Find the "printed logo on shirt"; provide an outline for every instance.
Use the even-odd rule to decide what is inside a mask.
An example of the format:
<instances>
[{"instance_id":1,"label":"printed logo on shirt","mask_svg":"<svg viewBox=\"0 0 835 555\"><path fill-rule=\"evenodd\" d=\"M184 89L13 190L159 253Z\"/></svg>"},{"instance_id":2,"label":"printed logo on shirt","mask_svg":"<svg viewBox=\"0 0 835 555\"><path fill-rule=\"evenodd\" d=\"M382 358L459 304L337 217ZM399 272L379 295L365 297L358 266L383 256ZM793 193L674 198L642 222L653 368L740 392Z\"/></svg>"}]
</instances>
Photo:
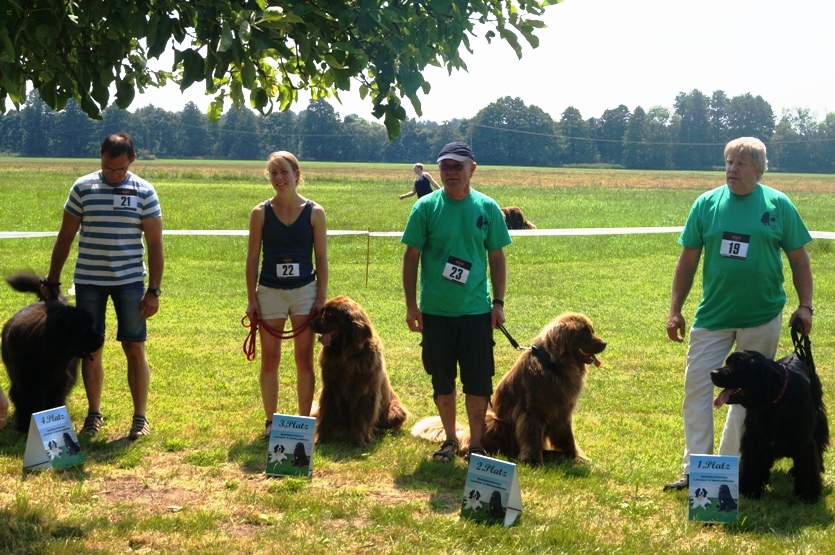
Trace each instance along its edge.
<instances>
[{"instance_id":1,"label":"printed logo on shirt","mask_svg":"<svg viewBox=\"0 0 835 555\"><path fill-rule=\"evenodd\" d=\"M764 212L761 218L761 223L766 226L771 227L771 224L775 222L777 218L770 213L771 212L765 211L767 212Z\"/></svg>"}]
</instances>

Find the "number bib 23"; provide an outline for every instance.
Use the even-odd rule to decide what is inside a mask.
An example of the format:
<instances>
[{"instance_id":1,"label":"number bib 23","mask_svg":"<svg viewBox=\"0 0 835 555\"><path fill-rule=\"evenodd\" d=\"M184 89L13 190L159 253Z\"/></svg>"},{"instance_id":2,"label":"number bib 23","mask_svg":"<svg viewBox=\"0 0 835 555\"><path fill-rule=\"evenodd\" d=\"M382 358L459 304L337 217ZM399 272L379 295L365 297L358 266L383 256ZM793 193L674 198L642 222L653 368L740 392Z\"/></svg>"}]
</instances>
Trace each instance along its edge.
<instances>
[{"instance_id":1,"label":"number bib 23","mask_svg":"<svg viewBox=\"0 0 835 555\"><path fill-rule=\"evenodd\" d=\"M463 285L467 282L472 265L473 264L451 256L449 257L442 274L443 278L458 284Z\"/></svg>"}]
</instances>

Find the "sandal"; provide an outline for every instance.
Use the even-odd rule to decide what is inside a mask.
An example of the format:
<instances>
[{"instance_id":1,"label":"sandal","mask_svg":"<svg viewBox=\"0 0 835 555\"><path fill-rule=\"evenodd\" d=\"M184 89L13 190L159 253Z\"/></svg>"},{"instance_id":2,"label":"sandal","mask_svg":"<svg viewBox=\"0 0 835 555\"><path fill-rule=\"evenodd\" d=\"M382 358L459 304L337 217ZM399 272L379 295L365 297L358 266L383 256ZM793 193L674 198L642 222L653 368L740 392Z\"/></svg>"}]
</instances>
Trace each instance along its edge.
<instances>
[{"instance_id":1,"label":"sandal","mask_svg":"<svg viewBox=\"0 0 835 555\"><path fill-rule=\"evenodd\" d=\"M472 454L487 457L488 455L486 451L483 447L479 446L470 446L467 451L465 458L468 463Z\"/></svg>"},{"instance_id":2,"label":"sandal","mask_svg":"<svg viewBox=\"0 0 835 555\"><path fill-rule=\"evenodd\" d=\"M261 439L267 441L270 439L271 433L272 419L270 419L265 421L265 431L261 437Z\"/></svg>"},{"instance_id":3,"label":"sandal","mask_svg":"<svg viewBox=\"0 0 835 555\"><path fill-rule=\"evenodd\" d=\"M440 449L434 452L432 456L435 461L444 462L448 462L453 461L455 456L459 453L460 445L458 441L453 439L446 439L441 445Z\"/></svg>"}]
</instances>

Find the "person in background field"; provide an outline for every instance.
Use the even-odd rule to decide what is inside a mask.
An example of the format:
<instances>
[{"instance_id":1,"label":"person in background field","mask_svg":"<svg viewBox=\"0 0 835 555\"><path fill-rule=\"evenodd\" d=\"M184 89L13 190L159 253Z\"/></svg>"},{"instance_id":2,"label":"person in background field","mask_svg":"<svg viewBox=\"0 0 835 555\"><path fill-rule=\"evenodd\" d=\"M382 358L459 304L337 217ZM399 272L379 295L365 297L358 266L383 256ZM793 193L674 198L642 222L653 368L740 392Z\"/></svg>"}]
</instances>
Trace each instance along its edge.
<instances>
[{"instance_id":1,"label":"person in background field","mask_svg":"<svg viewBox=\"0 0 835 555\"><path fill-rule=\"evenodd\" d=\"M79 178L72 187L64 208L62 224L53 248L49 272L42 282L41 291L47 299L60 295L60 276L77 233L80 229L77 259L73 276L76 293L76 305L92 313L95 331L104 335L108 297L112 298L118 325L116 338L121 344L127 360L127 376L135 414L127 437L132 441L151 432L146 414L150 379L150 370L145 351L146 320L158 312L164 263L162 215L158 198L153 186L128 170L137 157L133 142L126 132L107 136L101 146L101 170ZM97 436L104 422L101 409L103 379L102 348L89 360L82 360L82 375L88 402L88 414L79 434L91 437ZM147 273L144 262L143 234L148 253ZM148 288L143 283L147 274Z\"/></svg>"},{"instance_id":2,"label":"person in background field","mask_svg":"<svg viewBox=\"0 0 835 555\"><path fill-rule=\"evenodd\" d=\"M440 186L429 173L424 171L424 166L420 163L416 163L412 169L417 177L414 181L413 187L411 191L397 196L400 200L417 194L418 198L422 197L429 194L434 190L440 189Z\"/></svg>"},{"instance_id":3,"label":"person in background field","mask_svg":"<svg viewBox=\"0 0 835 555\"><path fill-rule=\"evenodd\" d=\"M473 153L467 143L455 142L446 145L439 154L438 161L443 187L441 192L423 197L413 206L401 241L406 245L403 261L403 281L406 304L406 321L412 331L422 333L422 358L425 370L432 378L434 399L447 437L433 457L437 461L451 461L460 450L456 432L456 375L459 367L470 431L469 454L485 454L481 441L487 407L493 391L492 378L494 374L493 330L505 322L503 309L507 278L506 258L503 250L511 241L501 210L493 199L470 188L470 180L476 169ZM420 266L420 302L417 301L418 266ZM488 287L487 268L492 288Z\"/></svg>"},{"instance_id":4,"label":"person in background field","mask_svg":"<svg viewBox=\"0 0 835 555\"><path fill-rule=\"evenodd\" d=\"M290 152L280 151L271 154L266 168L275 194L272 198L255 206L250 215L248 247L246 262L247 315L253 324L258 321L261 351L260 386L266 417L264 439L269 439L273 414L277 411L278 391L278 371L281 355L281 339L271 334L263 325L282 332L289 316L293 330L304 330L294 337L294 351L297 376L298 411L300 415L309 417L314 396L315 378L313 358L315 334L306 326L312 314L322 309L327 297L328 271L326 214L320 205L298 194L301 173L298 160Z\"/></svg>"},{"instance_id":5,"label":"person in background field","mask_svg":"<svg viewBox=\"0 0 835 555\"><path fill-rule=\"evenodd\" d=\"M684 472L678 480L665 484L664 490L683 489L689 487L689 462L691 454L713 454L714 439L711 371L723 365L734 344L737 350L754 350L774 359L782 328L782 312L786 302L784 284L782 252L786 252L798 301L788 323L800 320L805 336L811 332L813 312L813 282L810 261L805 245L812 240L795 207L786 195L758 182L767 168L766 146L756 138L744 137L729 142L725 148L726 184L701 195L692 207L679 240L682 247L673 278L670 311L665 328L671 341L682 342L685 334L685 321L681 311L693 283L700 259L704 253L703 292L691 329L685 372L685 395L683 410L685 435ZM736 404L730 406L718 454L738 456L746 409Z\"/></svg>"}]
</instances>

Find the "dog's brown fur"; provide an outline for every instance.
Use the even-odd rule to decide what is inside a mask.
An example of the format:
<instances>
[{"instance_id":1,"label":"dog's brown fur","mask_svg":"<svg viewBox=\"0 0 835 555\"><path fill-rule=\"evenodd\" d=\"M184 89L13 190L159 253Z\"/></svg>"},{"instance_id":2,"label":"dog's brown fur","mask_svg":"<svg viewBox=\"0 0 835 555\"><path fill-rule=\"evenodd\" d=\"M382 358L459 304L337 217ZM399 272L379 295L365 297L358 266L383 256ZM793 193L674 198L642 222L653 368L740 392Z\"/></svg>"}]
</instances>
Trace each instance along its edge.
<instances>
[{"instance_id":1,"label":"dog's brown fur","mask_svg":"<svg viewBox=\"0 0 835 555\"><path fill-rule=\"evenodd\" d=\"M311 328L317 333L322 334L320 341L323 345L319 357L322 381L322 390L319 398L317 412L317 441L324 442L330 441L341 432L347 431L351 443L361 446L370 442L375 432L402 427L408 415L392 388L386 371L381 340L374 329L368 316L359 304L344 295L328 300L321 312L311 322Z\"/></svg>"},{"instance_id":2,"label":"dog's brown fur","mask_svg":"<svg viewBox=\"0 0 835 555\"><path fill-rule=\"evenodd\" d=\"M547 325L534 340L533 345L548 357L542 359L532 350L526 350L496 388L486 418L482 447L490 454L500 453L532 465L542 465L547 455L583 462L585 456L576 443L572 427L572 416L583 388L587 364L600 364L595 355L605 350L606 342L595 334L591 321L584 315L577 313L565 313ZM432 440L438 440L443 434L439 418L433 417L417 422L412 431L413 435ZM458 424L462 446L467 447L469 436Z\"/></svg>"},{"instance_id":3,"label":"dog's brown fur","mask_svg":"<svg viewBox=\"0 0 835 555\"><path fill-rule=\"evenodd\" d=\"M507 228L510 230L536 229L536 226L525 218L520 208L516 206L502 207L501 210L504 216Z\"/></svg>"}]
</instances>

